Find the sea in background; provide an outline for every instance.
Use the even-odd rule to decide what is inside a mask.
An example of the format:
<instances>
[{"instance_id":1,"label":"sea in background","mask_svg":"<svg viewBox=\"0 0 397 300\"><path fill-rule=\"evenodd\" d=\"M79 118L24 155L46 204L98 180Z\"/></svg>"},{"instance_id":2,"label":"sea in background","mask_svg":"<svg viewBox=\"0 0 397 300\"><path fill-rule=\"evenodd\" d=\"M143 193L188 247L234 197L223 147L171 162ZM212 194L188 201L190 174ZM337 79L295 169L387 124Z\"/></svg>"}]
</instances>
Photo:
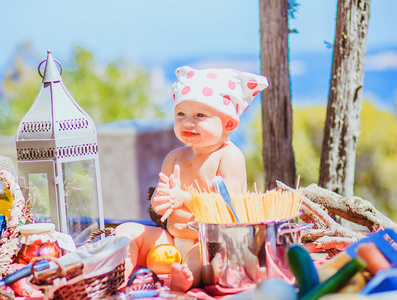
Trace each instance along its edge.
<instances>
[{"instance_id":1,"label":"sea in background","mask_svg":"<svg viewBox=\"0 0 397 300\"><path fill-rule=\"evenodd\" d=\"M290 56L291 89L293 105L308 105L327 104L329 89L332 66L332 48L328 52L301 54ZM380 51L375 49L367 52L366 57L366 64L364 76L363 96L377 104L380 108L392 111L396 111L397 102L397 62L394 62L395 65L376 67L376 57ZM240 70L256 73L260 73L260 62L259 58L253 57L224 57L218 58L214 57L209 60L205 57L184 58L180 60L176 60L162 66L167 81L172 82L175 80L175 69L183 65L187 65L198 68L211 67L232 67L240 66ZM393 48L387 49L382 48L382 53L388 52L393 53L397 53L397 47Z\"/></svg>"}]
</instances>

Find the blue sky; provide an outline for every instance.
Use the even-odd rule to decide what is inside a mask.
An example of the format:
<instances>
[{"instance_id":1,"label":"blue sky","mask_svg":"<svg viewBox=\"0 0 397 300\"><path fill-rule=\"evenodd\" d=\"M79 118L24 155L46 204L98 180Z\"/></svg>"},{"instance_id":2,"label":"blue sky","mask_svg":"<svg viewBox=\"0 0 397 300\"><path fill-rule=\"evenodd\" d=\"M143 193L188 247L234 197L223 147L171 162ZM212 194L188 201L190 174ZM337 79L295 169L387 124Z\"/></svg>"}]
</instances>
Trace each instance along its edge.
<instances>
[{"instance_id":1,"label":"blue sky","mask_svg":"<svg viewBox=\"0 0 397 300\"><path fill-rule=\"evenodd\" d=\"M64 1L34 0L19 0L15 1L0 1L0 26L1 30L0 57L0 77L13 63L12 58L18 46L25 41L30 41L33 48L39 58L45 59L47 49L51 49L55 59L59 60L64 66L71 62L74 46L77 44L94 53L97 60L103 62L125 58L153 69L162 68L166 77L171 77L176 66L186 64L198 66L230 67L258 73L260 69L259 54L260 47L259 24L259 0L203 0L199 1L179 0L112 0L72 0ZM336 16L336 0L301 0L294 19L290 19L290 27L297 29L298 33L290 35L290 49L293 98L301 103L326 99L328 91L329 77L331 65L332 49L326 47L326 43L333 43ZM395 14L397 10L397 0L372 0L370 23L368 32L366 66L369 79L367 93L372 94L388 103L395 101L397 92L397 35L394 29L397 25Z\"/></svg>"}]
</instances>

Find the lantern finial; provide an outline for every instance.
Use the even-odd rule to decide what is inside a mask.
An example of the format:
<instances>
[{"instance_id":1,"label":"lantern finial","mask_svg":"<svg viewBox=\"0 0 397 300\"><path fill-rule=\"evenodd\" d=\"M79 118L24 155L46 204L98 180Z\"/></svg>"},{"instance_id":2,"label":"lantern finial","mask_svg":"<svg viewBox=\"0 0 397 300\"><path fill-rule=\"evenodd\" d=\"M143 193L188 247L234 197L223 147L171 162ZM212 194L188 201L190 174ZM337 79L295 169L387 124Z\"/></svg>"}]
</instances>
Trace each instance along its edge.
<instances>
[{"instance_id":1,"label":"lantern finial","mask_svg":"<svg viewBox=\"0 0 397 300\"><path fill-rule=\"evenodd\" d=\"M62 71L62 67L59 62L53 59L51 52L51 50L47 50L47 59L43 61L39 64L38 71L40 75L43 79L42 83L57 82L62 81L62 79L61 75ZM46 66L44 71L44 75L41 75L40 70L41 64L43 63L46 62ZM59 72L57 66L56 68L55 61L60 66L61 72Z\"/></svg>"}]
</instances>

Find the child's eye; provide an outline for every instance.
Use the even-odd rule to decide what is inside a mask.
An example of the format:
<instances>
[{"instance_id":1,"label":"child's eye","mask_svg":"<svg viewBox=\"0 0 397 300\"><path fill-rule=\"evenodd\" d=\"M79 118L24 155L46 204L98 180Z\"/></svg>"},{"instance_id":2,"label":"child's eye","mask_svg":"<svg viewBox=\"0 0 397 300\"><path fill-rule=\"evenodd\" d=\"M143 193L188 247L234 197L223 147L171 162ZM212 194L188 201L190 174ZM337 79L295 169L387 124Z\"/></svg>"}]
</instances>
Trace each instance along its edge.
<instances>
[{"instance_id":1,"label":"child's eye","mask_svg":"<svg viewBox=\"0 0 397 300\"><path fill-rule=\"evenodd\" d=\"M179 112L178 111L177 116L184 116L185 114L183 112Z\"/></svg>"},{"instance_id":2,"label":"child's eye","mask_svg":"<svg viewBox=\"0 0 397 300\"><path fill-rule=\"evenodd\" d=\"M205 117L205 114L201 113L198 113L197 116L200 117Z\"/></svg>"}]
</instances>

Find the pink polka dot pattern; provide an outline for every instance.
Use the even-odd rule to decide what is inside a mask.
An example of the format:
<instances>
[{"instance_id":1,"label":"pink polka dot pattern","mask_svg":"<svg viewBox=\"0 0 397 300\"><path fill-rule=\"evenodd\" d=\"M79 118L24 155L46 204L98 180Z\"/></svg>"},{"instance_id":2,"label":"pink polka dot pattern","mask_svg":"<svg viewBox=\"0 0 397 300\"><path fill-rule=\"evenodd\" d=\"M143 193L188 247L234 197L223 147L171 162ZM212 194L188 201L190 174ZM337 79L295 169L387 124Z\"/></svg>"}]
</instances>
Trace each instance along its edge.
<instances>
[{"instance_id":1,"label":"pink polka dot pattern","mask_svg":"<svg viewBox=\"0 0 397 300\"><path fill-rule=\"evenodd\" d=\"M190 91L190 87L189 86L185 86L182 91L181 94L183 95L187 95Z\"/></svg>"},{"instance_id":2,"label":"pink polka dot pattern","mask_svg":"<svg viewBox=\"0 0 397 300\"><path fill-rule=\"evenodd\" d=\"M257 80L249 80L247 84L247 87L252 90L256 88L258 84L256 81Z\"/></svg>"},{"instance_id":3,"label":"pink polka dot pattern","mask_svg":"<svg viewBox=\"0 0 397 300\"><path fill-rule=\"evenodd\" d=\"M252 94L254 97L261 92L258 90L256 91Z\"/></svg>"},{"instance_id":4,"label":"pink polka dot pattern","mask_svg":"<svg viewBox=\"0 0 397 300\"><path fill-rule=\"evenodd\" d=\"M193 71L189 71L186 77L187 78L192 78L194 76L195 72L192 70Z\"/></svg>"},{"instance_id":5,"label":"pink polka dot pattern","mask_svg":"<svg viewBox=\"0 0 397 300\"><path fill-rule=\"evenodd\" d=\"M224 96L223 97L223 102L225 105L229 105L231 102L230 96L226 95Z\"/></svg>"},{"instance_id":6,"label":"pink polka dot pattern","mask_svg":"<svg viewBox=\"0 0 397 300\"><path fill-rule=\"evenodd\" d=\"M209 73L208 72L207 77L211 79L216 79L217 78L217 74L213 73Z\"/></svg>"},{"instance_id":7,"label":"pink polka dot pattern","mask_svg":"<svg viewBox=\"0 0 397 300\"><path fill-rule=\"evenodd\" d=\"M207 87L206 87L204 88L203 88L202 92L204 96L209 97L213 94L213 90L211 88Z\"/></svg>"},{"instance_id":8,"label":"pink polka dot pattern","mask_svg":"<svg viewBox=\"0 0 397 300\"><path fill-rule=\"evenodd\" d=\"M234 81L230 80L228 81L228 85L231 90L235 90L236 88L236 83Z\"/></svg>"},{"instance_id":9,"label":"pink polka dot pattern","mask_svg":"<svg viewBox=\"0 0 397 300\"><path fill-rule=\"evenodd\" d=\"M174 107L184 101L196 101L209 106L227 115L238 118L248 107L259 93L269 85L266 77L245 72L242 72L230 69L211 69L197 70L186 66L176 69L177 81L173 84L172 88L174 100Z\"/></svg>"}]
</instances>

